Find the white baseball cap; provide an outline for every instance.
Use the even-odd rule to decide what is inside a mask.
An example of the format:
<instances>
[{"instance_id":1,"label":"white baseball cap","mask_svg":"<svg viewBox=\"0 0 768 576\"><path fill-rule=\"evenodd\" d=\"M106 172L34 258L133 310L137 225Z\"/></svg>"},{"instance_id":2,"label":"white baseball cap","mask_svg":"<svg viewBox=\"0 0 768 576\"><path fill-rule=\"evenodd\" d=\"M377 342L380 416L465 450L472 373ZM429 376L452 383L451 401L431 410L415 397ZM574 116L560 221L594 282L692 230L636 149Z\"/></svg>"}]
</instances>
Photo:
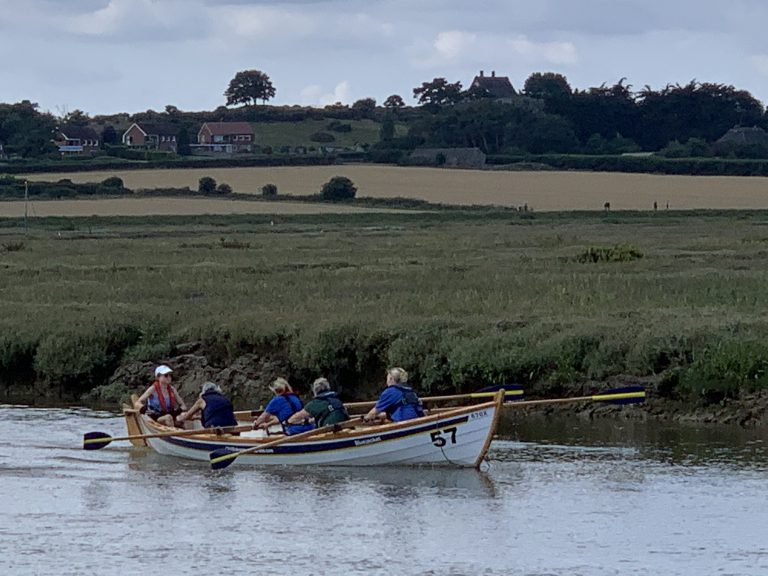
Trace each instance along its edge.
<instances>
[{"instance_id":1,"label":"white baseball cap","mask_svg":"<svg viewBox=\"0 0 768 576\"><path fill-rule=\"evenodd\" d=\"M172 373L173 371L169 366L165 365L161 365L156 368L154 373L156 377L159 376Z\"/></svg>"}]
</instances>

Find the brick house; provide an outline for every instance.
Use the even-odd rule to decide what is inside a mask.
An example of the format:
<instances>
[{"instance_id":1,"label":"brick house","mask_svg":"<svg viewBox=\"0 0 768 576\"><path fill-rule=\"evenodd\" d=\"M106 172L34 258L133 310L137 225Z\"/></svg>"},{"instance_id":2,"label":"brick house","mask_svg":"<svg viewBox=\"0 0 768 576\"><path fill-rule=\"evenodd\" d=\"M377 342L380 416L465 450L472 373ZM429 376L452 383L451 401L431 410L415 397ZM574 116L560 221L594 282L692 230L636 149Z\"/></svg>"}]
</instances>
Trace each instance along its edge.
<instances>
[{"instance_id":1,"label":"brick house","mask_svg":"<svg viewBox=\"0 0 768 576\"><path fill-rule=\"evenodd\" d=\"M479 91L485 94L485 97L500 102L511 102L517 95L508 77L506 76L496 76L495 71L491 71L491 76L485 76L482 69L477 77L475 77L469 89L471 91Z\"/></svg>"},{"instance_id":2,"label":"brick house","mask_svg":"<svg viewBox=\"0 0 768 576\"><path fill-rule=\"evenodd\" d=\"M180 129L179 125L155 123L143 123L133 123L122 136L122 143L127 146L132 147L139 147L176 153L177 151L177 135Z\"/></svg>"},{"instance_id":3,"label":"brick house","mask_svg":"<svg viewBox=\"0 0 768 576\"><path fill-rule=\"evenodd\" d=\"M59 151L63 155L74 155L95 154L100 148L100 136L91 128L86 126L67 125L59 127L55 139L55 143Z\"/></svg>"},{"instance_id":4,"label":"brick house","mask_svg":"<svg viewBox=\"0 0 768 576\"><path fill-rule=\"evenodd\" d=\"M253 152L255 138L253 130L248 122L205 122L198 132L198 144L194 148L198 151L203 152L226 153Z\"/></svg>"}]
</instances>

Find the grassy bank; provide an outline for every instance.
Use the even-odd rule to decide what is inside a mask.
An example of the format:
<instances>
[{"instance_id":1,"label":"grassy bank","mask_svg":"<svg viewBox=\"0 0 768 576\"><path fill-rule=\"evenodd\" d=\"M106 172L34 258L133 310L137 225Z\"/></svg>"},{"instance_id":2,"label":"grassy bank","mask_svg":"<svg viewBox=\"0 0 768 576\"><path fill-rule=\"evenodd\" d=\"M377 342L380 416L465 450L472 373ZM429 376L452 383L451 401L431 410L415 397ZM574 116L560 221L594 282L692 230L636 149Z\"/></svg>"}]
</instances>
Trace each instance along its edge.
<instances>
[{"instance_id":1,"label":"grassy bank","mask_svg":"<svg viewBox=\"0 0 768 576\"><path fill-rule=\"evenodd\" d=\"M301 378L324 372L352 387L380 383L383 367L394 364L408 367L423 392L470 390L486 384L517 380L542 393L558 393L574 383L635 377L655 381L659 394L699 403L713 403L768 384L768 316L765 295L768 278L768 212L521 214L489 210L407 214L268 215L120 218L45 218L35 220L29 235L22 235L17 221L0 220L0 384L9 390L36 380L73 396L103 382L126 359L153 360L169 354L181 342L203 341L208 354L225 362L245 352L266 350L283 355Z\"/></svg>"}]
</instances>

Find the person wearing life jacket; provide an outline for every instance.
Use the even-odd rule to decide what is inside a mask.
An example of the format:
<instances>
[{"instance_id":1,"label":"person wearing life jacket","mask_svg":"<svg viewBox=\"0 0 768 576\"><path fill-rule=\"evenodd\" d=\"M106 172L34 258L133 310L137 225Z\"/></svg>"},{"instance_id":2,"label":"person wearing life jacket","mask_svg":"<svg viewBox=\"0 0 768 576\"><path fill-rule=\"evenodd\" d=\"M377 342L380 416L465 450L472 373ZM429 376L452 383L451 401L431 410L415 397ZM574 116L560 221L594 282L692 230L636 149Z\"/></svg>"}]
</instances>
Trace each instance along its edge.
<instances>
[{"instance_id":1,"label":"person wearing life jacket","mask_svg":"<svg viewBox=\"0 0 768 576\"><path fill-rule=\"evenodd\" d=\"M154 370L155 380L138 399L134 406L141 413L145 413L151 418L161 424L171 427L182 424L177 422L177 418L186 408L184 401L171 383L173 370L168 365L160 365Z\"/></svg>"},{"instance_id":2,"label":"person wearing life jacket","mask_svg":"<svg viewBox=\"0 0 768 576\"><path fill-rule=\"evenodd\" d=\"M364 417L364 421L383 421L388 419L394 422L398 422L424 416L422 403L413 389L407 382L408 374L403 368L396 367L388 370L386 376L386 382L387 386L380 396L375 405Z\"/></svg>"},{"instance_id":3,"label":"person wearing life jacket","mask_svg":"<svg viewBox=\"0 0 768 576\"><path fill-rule=\"evenodd\" d=\"M253 429L264 429L268 430L271 425L282 424L284 433L288 435L305 432L313 429L314 425L310 423L290 424L285 423L293 414L303 409L303 404L286 379L279 377L270 385L270 389L275 395L269 402L262 413L253 423Z\"/></svg>"},{"instance_id":4,"label":"person wearing life jacket","mask_svg":"<svg viewBox=\"0 0 768 576\"><path fill-rule=\"evenodd\" d=\"M298 411L288 418L287 423L292 424L302 423L306 420L313 419L316 427L321 427L339 423L349 420L349 415L343 403L338 397L335 391L331 390L330 384L327 379L322 377L316 379L312 385L314 399L307 403L302 410Z\"/></svg>"},{"instance_id":5,"label":"person wearing life jacket","mask_svg":"<svg viewBox=\"0 0 768 576\"><path fill-rule=\"evenodd\" d=\"M232 404L229 399L224 396L220 386L213 382L208 381L203 384L201 393L190 409L180 415L177 420L183 422L192 419L199 411L201 414L201 426L204 428L220 428L238 425L234 412Z\"/></svg>"}]
</instances>

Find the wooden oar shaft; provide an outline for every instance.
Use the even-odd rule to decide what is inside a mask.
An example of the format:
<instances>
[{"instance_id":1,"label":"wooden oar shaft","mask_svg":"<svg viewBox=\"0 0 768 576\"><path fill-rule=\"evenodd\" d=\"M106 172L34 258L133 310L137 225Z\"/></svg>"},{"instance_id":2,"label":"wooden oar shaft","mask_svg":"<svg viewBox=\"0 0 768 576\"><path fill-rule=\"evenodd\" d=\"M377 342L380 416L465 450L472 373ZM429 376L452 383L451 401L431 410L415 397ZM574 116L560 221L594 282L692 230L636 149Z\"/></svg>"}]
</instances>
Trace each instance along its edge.
<instances>
[{"instance_id":1,"label":"wooden oar shaft","mask_svg":"<svg viewBox=\"0 0 768 576\"><path fill-rule=\"evenodd\" d=\"M609 393L586 396L565 398L533 400L523 401L505 404L506 407L512 407L517 408L553 404L571 403L587 401L606 402L633 399L645 398L645 391L633 391L635 392Z\"/></svg>"},{"instance_id":2,"label":"wooden oar shaft","mask_svg":"<svg viewBox=\"0 0 768 576\"><path fill-rule=\"evenodd\" d=\"M467 399L473 399L492 398L496 396L496 391L491 391L487 392L480 392L450 395L426 397L419 398L423 403L449 401ZM360 402L351 402L345 403L345 407L352 409L359 408L372 408L376 403L376 401L362 401ZM260 415L264 410L247 410L243 411L235 411L236 418L246 418ZM524 392L520 389L505 390L505 397L523 396Z\"/></svg>"},{"instance_id":3,"label":"wooden oar shaft","mask_svg":"<svg viewBox=\"0 0 768 576\"><path fill-rule=\"evenodd\" d=\"M187 430L178 430L149 434L131 435L119 437L85 439L83 444L99 444L109 440L109 442L127 440L157 438L171 436L189 436L205 434L210 434L239 432L251 430L252 426L246 425L241 426L236 426L212 428L206 428Z\"/></svg>"}]
</instances>

